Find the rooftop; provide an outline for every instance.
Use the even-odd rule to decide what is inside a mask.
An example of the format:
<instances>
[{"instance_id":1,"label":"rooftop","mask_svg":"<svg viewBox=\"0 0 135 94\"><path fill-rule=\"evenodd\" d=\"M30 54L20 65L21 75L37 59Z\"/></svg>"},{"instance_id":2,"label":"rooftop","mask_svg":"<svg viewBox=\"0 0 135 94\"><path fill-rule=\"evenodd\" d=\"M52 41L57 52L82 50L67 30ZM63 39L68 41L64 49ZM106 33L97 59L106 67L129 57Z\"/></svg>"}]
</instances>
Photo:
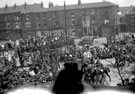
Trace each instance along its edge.
<instances>
[{"instance_id":1,"label":"rooftop","mask_svg":"<svg viewBox=\"0 0 135 94\"><path fill-rule=\"evenodd\" d=\"M14 13L19 12L26 12L24 13L34 12L36 10L43 9L41 6L41 4L31 4L27 5L26 3L26 5L24 4L22 5L20 5L16 6L18 5L14 6L6 6L8 7L5 6L4 8L0 8L0 14Z\"/></svg>"},{"instance_id":2,"label":"rooftop","mask_svg":"<svg viewBox=\"0 0 135 94\"><path fill-rule=\"evenodd\" d=\"M119 10L121 12L121 16L125 16L126 14L130 14L129 13L133 8L133 6L127 6L125 7L120 7Z\"/></svg>"},{"instance_id":3,"label":"rooftop","mask_svg":"<svg viewBox=\"0 0 135 94\"><path fill-rule=\"evenodd\" d=\"M128 15L130 15L135 14L135 7L134 7L129 11Z\"/></svg>"},{"instance_id":4,"label":"rooftop","mask_svg":"<svg viewBox=\"0 0 135 94\"><path fill-rule=\"evenodd\" d=\"M15 6L10 7L6 6L4 8L0 8L0 14L4 14L18 12L31 13L36 12L40 12L55 11L64 10L64 6L53 6L49 8L44 8L43 9L42 4L32 4L30 5L25 4L21 5ZM72 9L76 9L91 8L105 7L112 6L119 6L115 4L107 1L102 1L104 2L89 3L80 4L78 5L79 4L70 5L66 5L66 9L68 10Z\"/></svg>"}]
</instances>

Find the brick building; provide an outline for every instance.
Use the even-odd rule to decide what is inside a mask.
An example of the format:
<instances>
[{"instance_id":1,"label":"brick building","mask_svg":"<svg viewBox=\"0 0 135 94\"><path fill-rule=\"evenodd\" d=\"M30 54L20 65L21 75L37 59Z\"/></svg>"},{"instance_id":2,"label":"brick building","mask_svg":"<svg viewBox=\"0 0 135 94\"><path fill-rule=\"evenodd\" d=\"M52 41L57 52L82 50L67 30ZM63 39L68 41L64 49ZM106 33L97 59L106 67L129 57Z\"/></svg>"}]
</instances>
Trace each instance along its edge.
<instances>
[{"instance_id":1,"label":"brick building","mask_svg":"<svg viewBox=\"0 0 135 94\"><path fill-rule=\"evenodd\" d=\"M0 38L3 39L14 39L25 38L29 36L64 36L66 32L64 31L66 30L68 34L68 36L78 36L78 37L90 35L99 36L104 36L108 37L115 33L114 31L116 31L114 27L115 27L117 21L116 21L118 9L118 5L112 3L107 1L100 2L94 3L90 3L82 4L80 0L78 0L78 4L73 5L59 6L53 6L53 2L52 4L50 1L48 9L43 7L43 3L39 4L34 3L36 4L29 5L26 3L22 5L17 6L16 4L10 8L7 4L4 8L0 8Z\"/></svg>"},{"instance_id":2,"label":"brick building","mask_svg":"<svg viewBox=\"0 0 135 94\"><path fill-rule=\"evenodd\" d=\"M119 23L120 29L120 33L127 33L128 31L128 26L130 25L128 25L130 20L129 19L128 17L130 16L126 16L130 14L128 13L133 10L133 6L127 6L125 7L120 7L119 10Z\"/></svg>"},{"instance_id":3,"label":"brick building","mask_svg":"<svg viewBox=\"0 0 135 94\"><path fill-rule=\"evenodd\" d=\"M127 32L135 33L135 7L132 7L132 11L131 9L127 15L126 13L126 20L127 28Z\"/></svg>"}]
</instances>

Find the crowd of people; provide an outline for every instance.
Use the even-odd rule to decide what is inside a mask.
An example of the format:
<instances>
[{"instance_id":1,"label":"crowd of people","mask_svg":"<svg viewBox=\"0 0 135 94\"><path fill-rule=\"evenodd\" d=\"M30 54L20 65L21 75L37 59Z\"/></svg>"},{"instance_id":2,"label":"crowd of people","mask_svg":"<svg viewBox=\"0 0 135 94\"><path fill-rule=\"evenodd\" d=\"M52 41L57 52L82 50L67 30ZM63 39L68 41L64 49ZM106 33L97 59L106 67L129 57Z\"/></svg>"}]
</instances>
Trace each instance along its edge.
<instances>
[{"instance_id":1,"label":"crowd of people","mask_svg":"<svg viewBox=\"0 0 135 94\"><path fill-rule=\"evenodd\" d=\"M111 78L109 74L110 71L109 68L104 66L100 61L100 59L115 58L117 63L116 64L117 66L120 65L124 66L125 62L123 61L128 61L129 63L133 63L135 59L134 58L135 52L134 45L130 44L123 45L121 44L107 44L102 47L91 47L91 45L84 45L83 48L80 48L75 45L72 39L69 39L68 44L67 46L67 43L65 39L57 37L53 39L50 39L42 37L37 38L33 37L29 37L28 39L22 39L15 41L10 41L4 44L0 44L0 70L1 82L0 87L1 85L1 91L18 86L18 85L31 84L37 85L41 84L43 85L52 84L56 78L59 71L63 69L63 65L66 63L70 63L76 61L82 65L82 69L84 73L84 81L88 83L89 84L103 84L106 80L106 76L107 76L111 82Z\"/></svg>"}]
</instances>

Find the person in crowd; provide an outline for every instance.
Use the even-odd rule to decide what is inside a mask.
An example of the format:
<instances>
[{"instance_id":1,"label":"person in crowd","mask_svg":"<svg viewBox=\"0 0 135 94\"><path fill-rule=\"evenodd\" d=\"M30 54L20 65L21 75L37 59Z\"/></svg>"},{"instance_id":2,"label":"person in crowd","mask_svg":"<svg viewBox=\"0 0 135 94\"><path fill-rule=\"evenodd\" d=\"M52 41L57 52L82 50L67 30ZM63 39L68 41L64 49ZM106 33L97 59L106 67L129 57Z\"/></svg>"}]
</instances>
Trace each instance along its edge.
<instances>
[{"instance_id":1,"label":"person in crowd","mask_svg":"<svg viewBox=\"0 0 135 94\"><path fill-rule=\"evenodd\" d=\"M73 61L77 58L81 59L83 64L82 64L84 68L83 72L84 74L86 70L86 69L91 66L92 68L97 67L97 69L101 68L103 67L102 63L99 62L99 59L106 59L110 57L112 58L114 57L119 64L119 59L125 55L126 53L127 55L130 53L129 57L127 59L130 58L131 62L134 60L135 50L133 49L134 47L134 45L129 45L125 44L121 46L119 42L119 44L112 43L114 44L107 44L109 45L103 48L97 47L90 48L88 45L83 47L82 49L76 50L77 48L71 44L71 46L66 47L66 51L62 51L62 48L66 45L65 40L61 39L63 38L58 38L54 40L50 38L42 38L30 37L27 39L21 39L16 42L10 41L4 45L2 43L0 46L0 52L1 50L0 57L0 61L3 65L4 66L1 70L5 71L6 70L11 69L14 67L19 67L17 68L26 67L30 67L34 66L34 69L33 69L39 76L42 75L42 79L45 81L40 81L42 82L46 81L47 84L52 78L54 82L56 77L57 80L57 78L55 74L59 74L59 65L62 61L62 63L69 62L71 63ZM69 64L71 68L70 71L69 70L69 68L66 68L60 72L60 75L62 71L67 71L67 69L69 73L74 70L72 70L72 67L75 67L76 65ZM9 51L14 51L14 54L11 59L7 59L8 55L5 55L5 53L10 54ZM13 74L15 78L16 76L16 79L19 75L23 74L24 71L20 71L18 75L17 76L15 71ZM36 76L32 76L33 77L28 77L29 80L35 79ZM74 78L74 75L66 74L66 76L65 77L69 78L71 77L66 77L68 76L73 76ZM36 66L37 64L43 67L40 68L36 68ZM26 59L26 53L29 54ZM48 75L52 74L52 76L51 77ZM97 58L97 62L95 64L95 62ZM27 62L31 62L30 64ZM88 62L84 62L87 61L88 59ZM126 60L125 59L121 59L124 60ZM78 71L77 69L75 70L77 71ZM80 73L78 72L77 72L78 74ZM27 63L29 64L24 64ZM74 88L76 87L71 87ZM46 79L47 77L47 81Z\"/></svg>"}]
</instances>

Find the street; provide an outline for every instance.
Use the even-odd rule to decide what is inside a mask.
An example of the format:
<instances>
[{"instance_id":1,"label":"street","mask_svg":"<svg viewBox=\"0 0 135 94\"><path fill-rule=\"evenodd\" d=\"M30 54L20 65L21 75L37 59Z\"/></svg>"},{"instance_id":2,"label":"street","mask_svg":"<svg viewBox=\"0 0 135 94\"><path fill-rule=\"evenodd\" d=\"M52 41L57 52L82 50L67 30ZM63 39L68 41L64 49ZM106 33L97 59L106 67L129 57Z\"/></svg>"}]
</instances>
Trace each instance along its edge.
<instances>
[{"instance_id":1,"label":"street","mask_svg":"<svg viewBox=\"0 0 135 94\"><path fill-rule=\"evenodd\" d=\"M111 82L110 83L108 78L107 77L107 81L106 85L113 86L117 86L117 84L121 82L120 76L119 76L117 68L114 68L113 65L115 63L115 59L108 59L104 60L100 60L103 65L110 68L110 70L109 74L111 78ZM128 66L129 65L125 65L121 71L121 74L123 78L127 78L132 79L134 76L135 78L135 76L132 75L132 71L134 67L135 64L131 64Z\"/></svg>"}]
</instances>

